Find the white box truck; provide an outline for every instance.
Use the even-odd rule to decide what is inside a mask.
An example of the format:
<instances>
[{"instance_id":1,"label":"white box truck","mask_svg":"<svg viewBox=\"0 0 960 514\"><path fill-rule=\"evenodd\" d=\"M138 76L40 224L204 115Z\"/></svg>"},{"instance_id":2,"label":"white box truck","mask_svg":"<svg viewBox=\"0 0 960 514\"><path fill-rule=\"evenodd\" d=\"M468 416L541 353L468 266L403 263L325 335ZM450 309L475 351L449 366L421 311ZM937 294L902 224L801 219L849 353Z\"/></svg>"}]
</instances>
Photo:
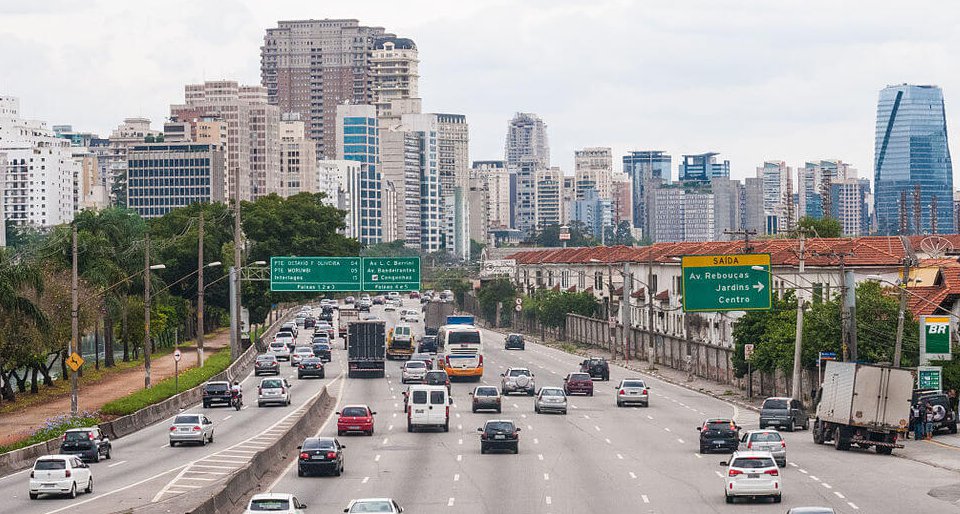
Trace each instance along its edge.
<instances>
[{"instance_id":1,"label":"white box truck","mask_svg":"<svg viewBox=\"0 0 960 514\"><path fill-rule=\"evenodd\" d=\"M908 425L913 387L913 376L909 370L889 367L845 362L827 361L823 381L817 396L816 416L812 432L815 443L820 444L832 441L837 450L848 450L852 444L864 448L874 447L879 454L890 454L894 448L903 448L897 441L899 431L905 431Z\"/></svg>"}]
</instances>

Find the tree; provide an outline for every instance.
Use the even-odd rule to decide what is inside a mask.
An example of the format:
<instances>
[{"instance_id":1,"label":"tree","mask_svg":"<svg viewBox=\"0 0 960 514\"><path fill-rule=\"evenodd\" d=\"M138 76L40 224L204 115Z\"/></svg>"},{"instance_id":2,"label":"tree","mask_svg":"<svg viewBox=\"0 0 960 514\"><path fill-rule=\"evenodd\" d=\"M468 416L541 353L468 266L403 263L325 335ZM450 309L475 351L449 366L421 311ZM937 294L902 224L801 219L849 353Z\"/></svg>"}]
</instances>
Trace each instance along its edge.
<instances>
[{"instance_id":1,"label":"tree","mask_svg":"<svg viewBox=\"0 0 960 514\"><path fill-rule=\"evenodd\" d=\"M604 239L607 245L619 245L632 246L635 244L635 240L632 234L630 221L621 221L615 226L610 226L604 227L605 235Z\"/></svg>"},{"instance_id":2,"label":"tree","mask_svg":"<svg viewBox=\"0 0 960 514\"><path fill-rule=\"evenodd\" d=\"M470 241L470 255L471 261L475 262L479 261L484 248L486 247L486 245L471 238Z\"/></svg>"},{"instance_id":3,"label":"tree","mask_svg":"<svg viewBox=\"0 0 960 514\"><path fill-rule=\"evenodd\" d=\"M593 293L546 290L538 292L537 296L536 315L540 322L547 327L565 329L567 314L577 314L583 316L591 317L599 311L599 303Z\"/></svg>"},{"instance_id":4,"label":"tree","mask_svg":"<svg viewBox=\"0 0 960 514\"><path fill-rule=\"evenodd\" d=\"M809 216L803 216L797 222L798 229L806 229L809 233L821 238L837 238L842 236L842 226L838 220L832 217L828 216L819 219Z\"/></svg>"},{"instance_id":5,"label":"tree","mask_svg":"<svg viewBox=\"0 0 960 514\"><path fill-rule=\"evenodd\" d=\"M595 246L599 243L591 236L589 231L583 223L579 221L574 221L569 224L570 239L566 242L569 247L591 246ZM529 240L537 246L546 247L562 247L564 242L559 239L560 231L560 225L549 225L538 232Z\"/></svg>"},{"instance_id":6,"label":"tree","mask_svg":"<svg viewBox=\"0 0 960 514\"><path fill-rule=\"evenodd\" d=\"M362 249L361 255L369 257L409 257L418 256L422 253L417 249L406 246L405 240L396 240L388 243L380 243L368 246Z\"/></svg>"},{"instance_id":7,"label":"tree","mask_svg":"<svg viewBox=\"0 0 960 514\"><path fill-rule=\"evenodd\" d=\"M3 383L1 393L6 400L13 401L15 397L11 384L11 374L21 365L23 348L20 341L11 332L20 327L32 325L44 329L48 326L48 318L39 305L38 296L42 293L44 285L42 270L32 262L15 261L8 250L0 248L0 377Z\"/></svg>"},{"instance_id":8,"label":"tree","mask_svg":"<svg viewBox=\"0 0 960 514\"><path fill-rule=\"evenodd\" d=\"M497 279L483 282L477 296L483 316L489 321L493 322L499 326L506 320L508 324L516 295L517 291L510 279L499 278ZM497 304L502 304L501 317L500 321L496 319Z\"/></svg>"}]
</instances>

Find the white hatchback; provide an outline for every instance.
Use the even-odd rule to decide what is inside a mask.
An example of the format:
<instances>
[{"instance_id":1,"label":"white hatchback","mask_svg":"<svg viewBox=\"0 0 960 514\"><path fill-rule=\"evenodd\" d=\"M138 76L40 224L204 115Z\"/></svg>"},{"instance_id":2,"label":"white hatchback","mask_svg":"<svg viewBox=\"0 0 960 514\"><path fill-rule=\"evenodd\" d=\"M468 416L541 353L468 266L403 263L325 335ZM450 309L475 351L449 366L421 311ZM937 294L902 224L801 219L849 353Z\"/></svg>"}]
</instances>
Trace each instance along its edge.
<instances>
[{"instance_id":1,"label":"white hatchback","mask_svg":"<svg viewBox=\"0 0 960 514\"><path fill-rule=\"evenodd\" d=\"M771 497L775 503L780 503L782 499L782 492L780 476L780 469L770 453L763 451L739 451L733 453L729 461L720 463L728 468L725 477L725 495L727 503L733 503L736 497Z\"/></svg>"},{"instance_id":2,"label":"white hatchback","mask_svg":"<svg viewBox=\"0 0 960 514\"><path fill-rule=\"evenodd\" d=\"M47 455L37 459L30 474L29 491L29 498L34 501L41 494L66 495L74 499L80 491L88 493L93 493L93 479L89 466L77 456L69 455Z\"/></svg>"},{"instance_id":3,"label":"white hatchback","mask_svg":"<svg viewBox=\"0 0 960 514\"><path fill-rule=\"evenodd\" d=\"M291 354L291 366L295 366L299 365L302 360L314 356L313 352L312 347L306 346L297 346Z\"/></svg>"},{"instance_id":4,"label":"white hatchback","mask_svg":"<svg viewBox=\"0 0 960 514\"><path fill-rule=\"evenodd\" d=\"M254 495L249 502L244 514L261 514L264 512L268 512L280 514L304 514L307 506L299 502L297 498L291 494L285 493L263 493Z\"/></svg>"},{"instance_id":5,"label":"white hatchback","mask_svg":"<svg viewBox=\"0 0 960 514\"><path fill-rule=\"evenodd\" d=\"M268 348L268 351L275 356L277 360L285 360L289 361L291 358L291 353L289 348L284 341L278 341L274 340L276 341L271 342Z\"/></svg>"},{"instance_id":6,"label":"white hatchback","mask_svg":"<svg viewBox=\"0 0 960 514\"><path fill-rule=\"evenodd\" d=\"M285 378L276 377L274 378L262 378L258 388L258 408L268 404L291 405L291 395L290 391L291 385Z\"/></svg>"}]
</instances>

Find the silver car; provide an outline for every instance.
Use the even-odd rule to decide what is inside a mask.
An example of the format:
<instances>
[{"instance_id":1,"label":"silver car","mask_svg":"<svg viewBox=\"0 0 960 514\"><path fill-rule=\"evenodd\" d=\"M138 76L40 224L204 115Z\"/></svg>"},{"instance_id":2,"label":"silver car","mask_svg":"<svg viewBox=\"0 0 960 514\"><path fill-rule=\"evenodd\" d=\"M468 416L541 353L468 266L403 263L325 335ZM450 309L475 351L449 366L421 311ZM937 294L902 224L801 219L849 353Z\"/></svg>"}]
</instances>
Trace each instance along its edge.
<instances>
[{"instance_id":1,"label":"silver car","mask_svg":"<svg viewBox=\"0 0 960 514\"><path fill-rule=\"evenodd\" d=\"M755 451L767 451L772 455L778 466L782 468L786 466L786 444L779 432L775 430L764 429L747 431L741 438L739 448L742 451L746 450Z\"/></svg>"},{"instance_id":2,"label":"silver car","mask_svg":"<svg viewBox=\"0 0 960 514\"><path fill-rule=\"evenodd\" d=\"M492 409L499 413L502 411L502 399L500 391L496 386L478 386L470 394L472 397L472 412L476 413L478 410L487 409Z\"/></svg>"},{"instance_id":3,"label":"silver car","mask_svg":"<svg viewBox=\"0 0 960 514\"><path fill-rule=\"evenodd\" d=\"M627 378L622 380L616 388L617 392L617 406L621 407L628 404L638 404L648 408L649 404L649 388L642 379L632 378Z\"/></svg>"},{"instance_id":4,"label":"silver car","mask_svg":"<svg viewBox=\"0 0 960 514\"><path fill-rule=\"evenodd\" d=\"M291 354L291 366L298 366L303 359L306 358L313 357L314 355L312 347L306 346L297 346Z\"/></svg>"},{"instance_id":5,"label":"silver car","mask_svg":"<svg viewBox=\"0 0 960 514\"><path fill-rule=\"evenodd\" d=\"M192 413L178 414L174 419L169 431L169 445L172 447L179 443L190 442L198 443L202 446L213 442L214 436L214 426L212 421L202 414Z\"/></svg>"},{"instance_id":6,"label":"silver car","mask_svg":"<svg viewBox=\"0 0 960 514\"><path fill-rule=\"evenodd\" d=\"M266 378L262 379L258 388L258 408L268 404L291 405L291 396L290 391L291 385L286 378Z\"/></svg>"},{"instance_id":7,"label":"silver car","mask_svg":"<svg viewBox=\"0 0 960 514\"><path fill-rule=\"evenodd\" d=\"M402 368L401 381L403 384L410 383L423 383L426 373L428 370L427 364L421 360L415 360L411 359L404 363Z\"/></svg>"},{"instance_id":8,"label":"silver car","mask_svg":"<svg viewBox=\"0 0 960 514\"><path fill-rule=\"evenodd\" d=\"M502 374L501 389L504 396L514 392L522 392L531 396L535 395L536 387L533 373L528 368L512 367Z\"/></svg>"},{"instance_id":9,"label":"silver car","mask_svg":"<svg viewBox=\"0 0 960 514\"><path fill-rule=\"evenodd\" d=\"M567 397L563 389L559 387L544 387L540 389L535 400L534 409L536 413L553 412L557 412L566 415L568 406Z\"/></svg>"}]
</instances>

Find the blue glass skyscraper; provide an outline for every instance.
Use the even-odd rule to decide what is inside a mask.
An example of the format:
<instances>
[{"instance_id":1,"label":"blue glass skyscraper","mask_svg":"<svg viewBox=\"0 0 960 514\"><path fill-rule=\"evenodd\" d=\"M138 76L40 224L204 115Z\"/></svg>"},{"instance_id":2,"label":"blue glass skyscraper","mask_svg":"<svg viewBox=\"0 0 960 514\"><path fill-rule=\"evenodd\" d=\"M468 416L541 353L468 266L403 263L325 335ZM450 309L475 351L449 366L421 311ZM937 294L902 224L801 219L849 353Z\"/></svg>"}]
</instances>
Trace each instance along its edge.
<instances>
[{"instance_id":1,"label":"blue glass skyscraper","mask_svg":"<svg viewBox=\"0 0 960 514\"><path fill-rule=\"evenodd\" d=\"M885 87L880 93L877 112L874 173L875 205L879 235L955 233L952 211L953 176L951 159L948 147L944 102L941 89L936 86L903 84Z\"/></svg>"},{"instance_id":2,"label":"blue glass skyscraper","mask_svg":"<svg viewBox=\"0 0 960 514\"><path fill-rule=\"evenodd\" d=\"M622 158L624 172L630 177L632 184L633 215L634 227L644 229L644 234L648 234L646 205L647 201L646 194L648 183L669 183L671 178L672 156L663 151L633 151Z\"/></svg>"}]
</instances>

